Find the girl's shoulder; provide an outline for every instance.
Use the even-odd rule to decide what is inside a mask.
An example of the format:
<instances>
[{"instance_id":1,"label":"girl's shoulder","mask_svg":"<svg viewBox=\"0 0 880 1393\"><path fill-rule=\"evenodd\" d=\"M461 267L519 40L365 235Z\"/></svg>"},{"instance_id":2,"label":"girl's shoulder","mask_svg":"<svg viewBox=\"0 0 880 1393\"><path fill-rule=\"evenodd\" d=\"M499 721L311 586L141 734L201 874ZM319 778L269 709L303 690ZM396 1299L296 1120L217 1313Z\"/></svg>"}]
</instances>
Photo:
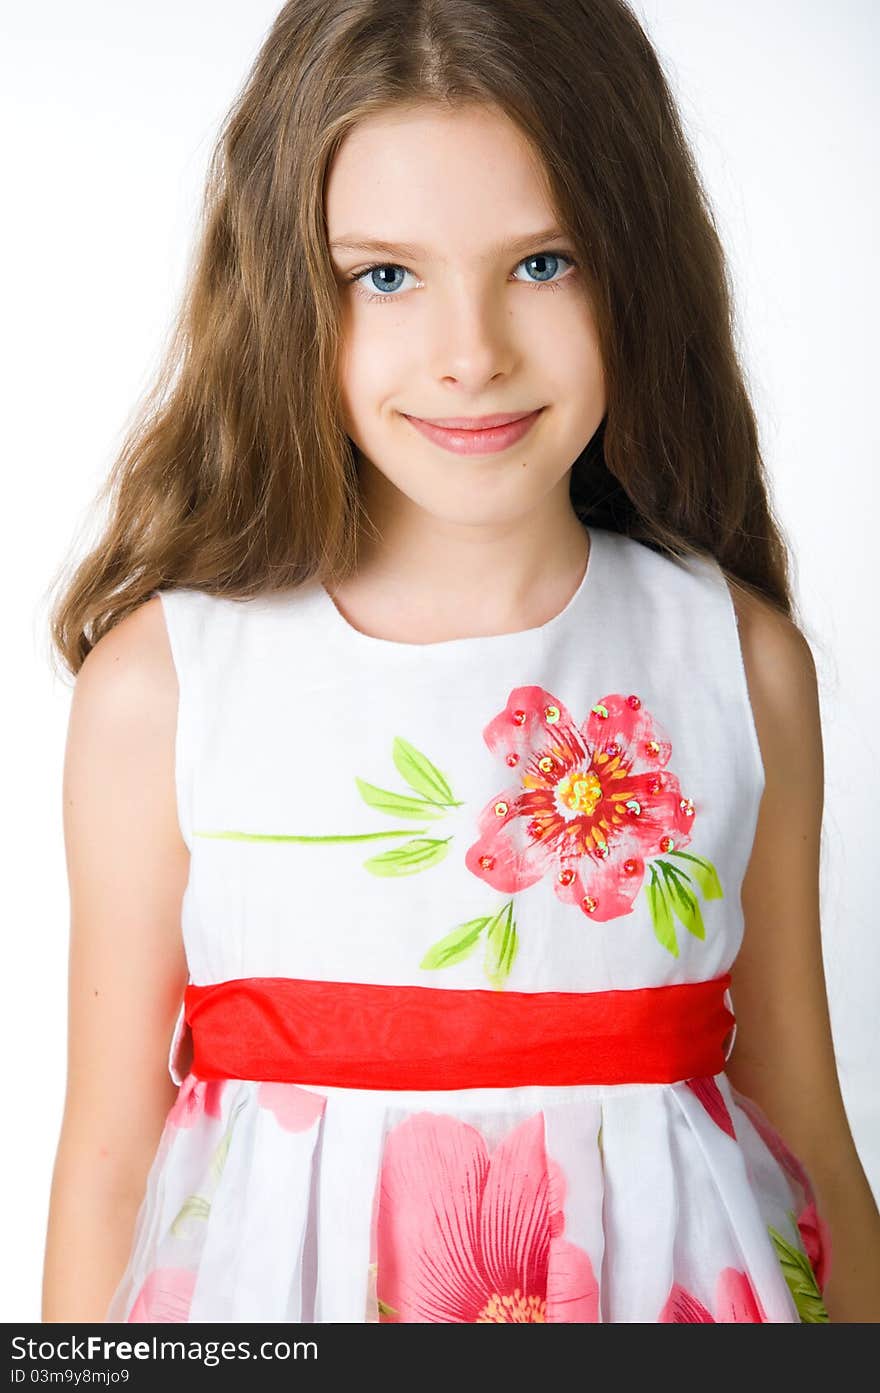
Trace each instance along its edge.
<instances>
[{"instance_id":1,"label":"girl's shoulder","mask_svg":"<svg viewBox=\"0 0 880 1393\"><path fill-rule=\"evenodd\" d=\"M823 784L823 752L818 675L810 642L797 624L765 598L726 580L735 617L750 706L765 775L764 810L775 808L781 820L791 822L791 805L793 801L820 810Z\"/></svg>"},{"instance_id":2,"label":"girl's shoulder","mask_svg":"<svg viewBox=\"0 0 880 1393\"><path fill-rule=\"evenodd\" d=\"M134 717L140 709L157 713L167 709L173 715L176 679L162 603L158 596L151 596L111 626L91 648L77 674L75 686L75 701L81 706L86 704L103 708L101 715L109 719L115 713L121 717L127 711Z\"/></svg>"},{"instance_id":3,"label":"girl's shoulder","mask_svg":"<svg viewBox=\"0 0 880 1393\"><path fill-rule=\"evenodd\" d=\"M818 705L818 685L815 661L809 641L797 624L765 598L730 582L725 577L736 619L742 655L756 720L769 737L777 726L785 726L792 718L809 719Z\"/></svg>"},{"instance_id":4,"label":"girl's shoulder","mask_svg":"<svg viewBox=\"0 0 880 1393\"><path fill-rule=\"evenodd\" d=\"M115 800L126 801L126 781L129 789L153 779L160 764L170 768L177 724L179 691L178 676L160 600L151 597L113 624L91 648L78 671L72 693L67 740L65 779L75 784L84 770L93 802L112 806ZM168 829L176 832L173 800L166 806Z\"/></svg>"}]
</instances>

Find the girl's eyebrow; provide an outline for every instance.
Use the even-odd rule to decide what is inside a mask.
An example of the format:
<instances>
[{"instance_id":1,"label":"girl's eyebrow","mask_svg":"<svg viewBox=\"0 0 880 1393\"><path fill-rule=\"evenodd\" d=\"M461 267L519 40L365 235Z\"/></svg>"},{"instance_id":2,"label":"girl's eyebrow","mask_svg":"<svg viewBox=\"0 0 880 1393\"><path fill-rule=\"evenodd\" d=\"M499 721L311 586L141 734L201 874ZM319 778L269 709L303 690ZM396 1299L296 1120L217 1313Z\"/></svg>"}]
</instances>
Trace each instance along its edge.
<instances>
[{"instance_id":1,"label":"girl's eyebrow","mask_svg":"<svg viewBox=\"0 0 880 1393\"><path fill-rule=\"evenodd\" d=\"M392 242L380 239L371 239L359 233L347 233L342 238L333 240L329 245L332 250L369 251L403 256L411 259L428 258L430 254L427 249L413 244ZM526 248L554 239L565 239L567 235L557 227L553 226L524 236L506 239L487 250L487 257L497 254L512 253L522 248Z\"/></svg>"}]
</instances>

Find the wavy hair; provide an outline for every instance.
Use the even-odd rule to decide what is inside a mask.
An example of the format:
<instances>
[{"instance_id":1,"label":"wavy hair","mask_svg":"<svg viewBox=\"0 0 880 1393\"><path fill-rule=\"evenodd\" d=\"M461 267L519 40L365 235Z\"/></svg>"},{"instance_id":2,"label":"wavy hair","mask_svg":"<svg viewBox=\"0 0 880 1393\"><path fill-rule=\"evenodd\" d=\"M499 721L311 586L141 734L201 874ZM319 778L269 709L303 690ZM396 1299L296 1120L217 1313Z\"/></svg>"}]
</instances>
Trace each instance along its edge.
<instances>
[{"instance_id":1,"label":"wavy hair","mask_svg":"<svg viewBox=\"0 0 880 1393\"><path fill-rule=\"evenodd\" d=\"M338 377L340 302L326 235L323 189L336 150L359 120L400 105L492 103L514 121L540 154L562 224L575 244L592 295L607 386L607 414L571 470L571 498L578 517L674 555L710 553L732 583L760 594L791 619L790 555L773 515L756 423L735 341L732 289L713 215L657 54L630 7L617 0L291 0L279 12L217 137L185 287L154 385L143 398L97 501L108 506L102 533L86 556L62 574L50 618L52 644L74 676L99 637L158 588L192 587L235 598L296 586L318 574L331 587L355 569L362 516L354 445L343 429Z\"/></svg>"}]
</instances>

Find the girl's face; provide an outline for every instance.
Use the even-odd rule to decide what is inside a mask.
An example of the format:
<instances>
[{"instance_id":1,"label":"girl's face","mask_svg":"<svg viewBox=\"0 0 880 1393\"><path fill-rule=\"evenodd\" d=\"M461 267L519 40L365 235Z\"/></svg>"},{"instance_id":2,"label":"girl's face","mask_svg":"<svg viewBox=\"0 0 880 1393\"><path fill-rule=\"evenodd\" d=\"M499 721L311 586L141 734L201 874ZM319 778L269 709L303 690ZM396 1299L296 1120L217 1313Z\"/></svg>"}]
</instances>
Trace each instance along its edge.
<instances>
[{"instance_id":1,"label":"girl's face","mask_svg":"<svg viewBox=\"0 0 880 1393\"><path fill-rule=\"evenodd\" d=\"M569 470L600 424L606 408L605 381L586 283L574 262L575 246L560 232L539 163L517 127L495 108L470 107L451 113L418 106L371 118L354 129L340 147L328 178L326 200L328 239L341 295L342 360L341 381L346 430L361 455L361 480L367 492L454 524L513 523L535 513L554 491L567 494ZM541 412L521 440L495 453L455 454L424 435L407 417L437 419L534 412Z\"/></svg>"}]
</instances>

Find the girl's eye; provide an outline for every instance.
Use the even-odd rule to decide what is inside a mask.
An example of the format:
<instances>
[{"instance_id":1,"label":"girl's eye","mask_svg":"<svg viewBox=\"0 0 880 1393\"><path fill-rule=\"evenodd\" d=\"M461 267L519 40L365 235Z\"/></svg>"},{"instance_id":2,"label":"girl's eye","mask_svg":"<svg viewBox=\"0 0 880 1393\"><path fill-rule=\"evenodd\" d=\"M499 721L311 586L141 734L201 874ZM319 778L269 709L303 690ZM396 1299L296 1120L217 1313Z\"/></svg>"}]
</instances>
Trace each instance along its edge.
<instances>
[{"instance_id":1,"label":"girl's eye","mask_svg":"<svg viewBox=\"0 0 880 1393\"><path fill-rule=\"evenodd\" d=\"M518 265L532 267L537 263L537 274L541 279L529 283L553 289L558 288L559 282L552 279L560 261L568 262L571 267L577 266L574 260L561 251L548 251L535 254L523 259Z\"/></svg>"},{"instance_id":2,"label":"girl's eye","mask_svg":"<svg viewBox=\"0 0 880 1393\"><path fill-rule=\"evenodd\" d=\"M399 298L394 292L401 288L400 276L413 275L404 267L395 263L376 263L347 277L345 282L356 285L359 294L368 301L375 302L386 301L393 298ZM571 257L561 251L545 251L525 258L515 267L528 267L530 271L528 283L540 288L555 290L559 288L559 280L552 280L561 261L574 268L577 264ZM373 286L384 285L384 289L377 293L370 293L361 287L360 282L368 276L372 277L377 273L382 273L383 280L372 281ZM539 279L531 279L532 270Z\"/></svg>"}]
</instances>

